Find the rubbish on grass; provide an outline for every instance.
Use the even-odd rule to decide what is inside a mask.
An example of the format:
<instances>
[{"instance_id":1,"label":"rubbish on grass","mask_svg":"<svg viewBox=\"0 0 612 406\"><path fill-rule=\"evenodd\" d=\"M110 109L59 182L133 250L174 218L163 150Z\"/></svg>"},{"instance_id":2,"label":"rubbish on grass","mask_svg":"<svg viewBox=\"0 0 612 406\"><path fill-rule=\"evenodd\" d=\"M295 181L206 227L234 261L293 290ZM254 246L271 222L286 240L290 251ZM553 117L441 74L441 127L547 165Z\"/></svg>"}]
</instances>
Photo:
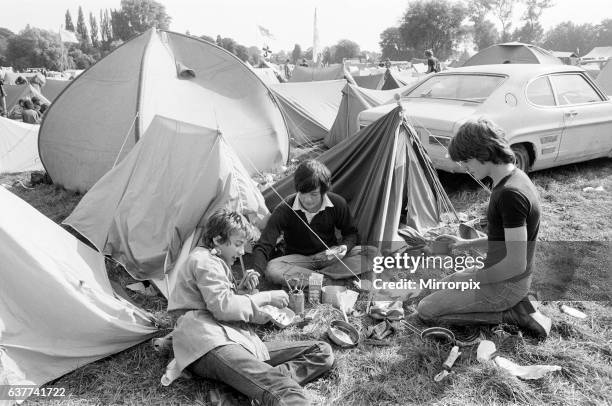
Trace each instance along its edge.
<instances>
[{"instance_id":1,"label":"rubbish on grass","mask_svg":"<svg viewBox=\"0 0 612 406\"><path fill-rule=\"evenodd\" d=\"M322 302L324 303L333 305L335 307L340 308L340 305L338 301L338 297L337 293L341 293L346 291L346 287L333 285L329 285L321 288L322 294Z\"/></svg>"},{"instance_id":2,"label":"rubbish on grass","mask_svg":"<svg viewBox=\"0 0 612 406\"><path fill-rule=\"evenodd\" d=\"M563 367L556 365L539 365L521 366L506 358L499 356L496 352L496 348L494 343L488 340L482 340L477 350L477 360L480 362L485 362L492 359L497 366L505 370L510 374L519 378L528 380L539 379L546 375L547 373L561 370Z\"/></svg>"},{"instance_id":3,"label":"rubbish on grass","mask_svg":"<svg viewBox=\"0 0 612 406\"><path fill-rule=\"evenodd\" d=\"M450 374L451 369L459 355L461 355L461 352L459 352L459 347L455 345L452 348L446 360L442 365L443 370L434 377L434 381L439 382L443 380L447 376Z\"/></svg>"},{"instance_id":4,"label":"rubbish on grass","mask_svg":"<svg viewBox=\"0 0 612 406\"><path fill-rule=\"evenodd\" d=\"M584 313L572 307L565 305L561 305L561 311L573 317L583 319L587 317L588 316Z\"/></svg>"},{"instance_id":5,"label":"rubbish on grass","mask_svg":"<svg viewBox=\"0 0 612 406\"><path fill-rule=\"evenodd\" d=\"M142 294L146 296L156 296L157 294L156 290L151 285L147 287L141 282L136 282L138 283L133 283L125 286L132 291Z\"/></svg>"},{"instance_id":6,"label":"rubbish on grass","mask_svg":"<svg viewBox=\"0 0 612 406\"><path fill-rule=\"evenodd\" d=\"M404 318L404 314L403 303L400 301L373 301L369 313L372 318L380 320L389 319L387 320L395 321L400 320Z\"/></svg>"},{"instance_id":7,"label":"rubbish on grass","mask_svg":"<svg viewBox=\"0 0 612 406\"><path fill-rule=\"evenodd\" d=\"M605 192L605 190L601 184L600 186L596 187L587 187L583 188L583 192Z\"/></svg>"},{"instance_id":8,"label":"rubbish on grass","mask_svg":"<svg viewBox=\"0 0 612 406\"><path fill-rule=\"evenodd\" d=\"M288 326L293 322L295 317L295 313L291 309L287 308L278 308L274 306L270 305L263 305L265 306L260 306L260 310L264 313L270 315L272 323L281 328L284 328Z\"/></svg>"}]
</instances>

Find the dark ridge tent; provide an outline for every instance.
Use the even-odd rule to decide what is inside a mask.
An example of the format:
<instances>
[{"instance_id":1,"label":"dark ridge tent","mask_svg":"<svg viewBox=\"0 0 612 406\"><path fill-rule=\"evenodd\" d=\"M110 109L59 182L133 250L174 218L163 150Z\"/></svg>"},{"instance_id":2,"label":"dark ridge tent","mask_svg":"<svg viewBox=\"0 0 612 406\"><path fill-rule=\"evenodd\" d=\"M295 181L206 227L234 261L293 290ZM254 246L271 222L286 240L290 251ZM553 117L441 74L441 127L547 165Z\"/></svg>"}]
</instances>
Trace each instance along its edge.
<instances>
[{"instance_id":1,"label":"dark ridge tent","mask_svg":"<svg viewBox=\"0 0 612 406\"><path fill-rule=\"evenodd\" d=\"M326 137L338 113L342 98L342 90L346 83L345 79L324 81L289 83L282 83L270 86L278 100L288 126L290 136L294 145L303 145L318 141Z\"/></svg>"},{"instance_id":2,"label":"dark ridge tent","mask_svg":"<svg viewBox=\"0 0 612 406\"><path fill-rule=\"evenodd\" d=\"M612 95L612 60L609 60L605 65L597 76L596 81L598 84L607 95Z\"/></svg>"},{"instance_id":3,"label":"dark ridge tent","mask_svg":"<svg viewBox=\"0 0 612 406\"><path fill-rule=\"evenodd\" d=\"M324 140L325 145L331 148L343 140L355 134L359 129L358 116L361 111L384 104L393 102L396 94L402 95L413 87L407 86L401 88L389 90L379 90L365 89L347 82L342 91L342 98L337 115L329 131Z\"/></svg>"},{"instance_id":4,"label":"dark ridge tent","mask_svg":"<svg viewBox=\"0 0 612 406\"><path fill-rule=\"evenodd\" d=\"M397 77L392 73L390 69L386 69L385 72L378 73L370 75L360 76L353 76L356 85L362 88L377 90L386 90L399 88L405 84L401 79Z\"/></svg>"},{"instance_id":5,"label":"dark ridge tent","mask_svg":"<svg viewBox=\"0 0 612 406\"><path fill-rule=\"evenodd\" d=\"M289 146L287 128L272 93L256 74L234 55L215 45L197 38L167 31L152 29L122 45L70 82L45 115L39 134L39 150L42 162L53 181L69 190L86 191L107 172L124 158L144 134L155 116L159 115L209 128L216 128L223 133L240 158L255 163L248 171L269 170L286 163Z\"/></svg>"},{"instance_id":6,"label":"dark ridge tent","mask_svg":"<svg viewBox=\"0 0 612 406\"><path fill-rule=\"evenodd\" d=\"M4 188L0 187L0 256L2 260L2 282L0 288L0 384L21 387L27 385L40 386L87 364L124 350L148 339L159 331L153 316L115 295L108 278L104 256L83 243L44 215Z\"/></svg>"},{"instance_id":7,"label":"dark ridge tent","mask_svg":"<svg viewBox=\"0 0 612 406\"><path fill-rule=\"evenodd\" d=\"M329 167L332 174L332 190L346 199L351 210L356 219L361 238L361 242L381 247L382 252L389 251L384 248L391 246L393 251L405 242L397 233L401 223L420 231L439 226L441 213L452 206L440 183L432 164L414 129L401 116L401 108L397 107L349 139L343 141L316 158ZM294 193L293 176L288 176L275 184L263 193L270 211L282 202L277 193L284 198Z\"/></svg>"},{"instance_id":8,"label":"dark ridge tent","mask_svg":"<svg viewBox=\"0 0 612 406\"><path fill-rule=\"evenodd\" d=\"M249 163L243 165L225 135L217 131L216 127L204 127L157 115L150 124L145 135L119 164L102 177L85 195L64 223L79 232L101 252L111 256L125 267L135 279L162 279L166 267L171 268L186 241L198 226L203 226L209 214L221 207L240 211L256 224L268 214L263 198L245 168Z\"/></svg>"},{"instance_id":9,"label":"dark ridge tent","mask_svg":"<svg viewBox=\"0 0 612 406\"><path fill-rule=\"evenodd\" d=\"M303 82L322 81L344 79L349 81L353 81L353 79L349 72L346 70L343 64L333 64L326 67L307 67L297 66L294 68L289 82Z\"/></svg>"},{"instance_id":10,"label":"dark ridge tent","mask_svg":"<svg viewBox=\"0 0 612 406\"><path fill-rule=\"evenodd\" d=\"M43 103L49 104L52 102L47 98L35 87L28 83L29 84L17 85L5 85L4 87L7 95L6 98L6 102L7 110L9 111L18 103L19 99L38 97Z\"/></svg>"},{"instance_id":11,"label":"dark ridge tent","mask_svg":"<svg viewBox=\"0 0 612 406\"><path fill-rule=\"evenodd\" d=\"M69 80L65 80L51 79L47 78L46 82L42 90L43 95L51 102L53 102L70 82Z\"/></svg>"},{"instance_id":12,"label":"dark ridge tent","mask_svg":"<svg viewBox=\"0 0 612 406\"><path fill-rule=\"evenodd\" d=\"M493 45L482 50L467 60L463 65L464 66L495 64L509 63L518 64L563 64L563 62L549 51L533 45L516 42L511 42Z\"/></svg>"}]
</instances>

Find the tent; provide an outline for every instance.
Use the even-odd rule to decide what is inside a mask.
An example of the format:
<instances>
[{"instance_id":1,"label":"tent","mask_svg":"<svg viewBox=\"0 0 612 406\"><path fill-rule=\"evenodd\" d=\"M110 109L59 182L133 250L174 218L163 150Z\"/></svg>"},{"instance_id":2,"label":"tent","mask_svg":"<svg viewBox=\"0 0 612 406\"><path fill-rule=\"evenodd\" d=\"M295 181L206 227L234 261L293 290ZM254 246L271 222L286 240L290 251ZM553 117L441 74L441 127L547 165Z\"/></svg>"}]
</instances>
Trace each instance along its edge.
<instances>
[{"instance_id":1,"label":"tent","mask_svg":"<svg viewBox=\"0 0 612 406\"><path fill-rule=\"evenodd\" d=\"M0 286L0 385L42 385L86 364L124 350L145 340L157 332L152 316L114 295L106 273L103 256L82 243L55 223L10 192L0 186L0 247L2 282Z\"/></svg>"},{"instance_id":2,"label":"tent","mask_svg":"<svg viewBox=\"0 0 612 406\"><path fill-rule=\"evenodd\" d=\"M325 81L342 79L346 79L352 82L352 78L350 74L345 68L343 64L333 64L326 67L308 67L296 66L293 70L292 75L289 82L302 82Z\"/></svg>"},{"instance_id":3,"label":"tent","mask_svg":"<svg viewBox=\"0 0 612 406\"><path fill-rule=\"evenodd\" d=\"M143 135L157 114L209 128L219 128L240 158L252 161L258 170L268 170L285 163L288 156L288 140L287 129L272 94L263 82L237 57L209 42L193 37L166 31L152 29L119 47L80 75L69 84L51 106L41 125L39 140L39 151L43 164L54 182L70 190L86 191L109 170L124 158Z\"/></svg>"},{"instance_id":4,"label":"tent","mask_svg":"<svg viewBox=\"0 0 612 406\"><path fill-rule=\"evenodd\" d=\"M0 173L10 173L44 169L38 154L38 148L37 143L38 137L39 125L28 124L18 121L0 117Z\"/></svg>"},{"instance_id":5,"label":"tent","mask_svg":"<svg viewBox=\"0 0 612 406\"><path fill-rule=\"evenodd\" d=\"M450 202L441 185L430 160L415 131L402 117L398 107L360 131L352 138L346 139L316 158L327 166L331 170L333 191L343 196L346 200L356 220L362 243L384 247L390 242L394 249L404 240L396 233L401 223L420 231L439 225L441 210L450 206ZM294 192L293 177L282 179L263 193L270 210L281 202L275 191L285 198Z\"/></svg>"},{"instance_id":6,"label":"tent","mask_svg":"<svg viewBox=\"0 0 612 406\"><path fill-rule=\"evenodd\" d=\"M43 95L51 102L53 102L70 82L69 80L51 79L47 78L46 83L42 90Z\"/></svg>"},{"instance_id":7,"label":"tent","mask_svg":"<svg viewBox=\"0 0 612 406\"><path fill-rule=\"evenodd\" d=\"M608 46L606 47L595 47L587 54L581 57L581 61L585 61L600 60L598 61L612 59L612 46Z\"/></svg>"},{"instance_id":8,"label":"tent","mask_svg":"<svg viewBox=\"0 0 612 406\"><path fill-rule=\"evenodd\" d=\"M342 79L336 80L295 83L284 83L270 86L277 97L288 124L290 136L295 144L301 145L323 139L328 133L338 112L342 98L342 90L347 82Z\"/></svg>"},{"instance_id":9,"label":"tent","mask_svg":"<svg viewBox=\"0 0 612 406\"><path fill-rule=\"evenodd\" d=\"M171 269L184 243L196 228L204 224L209 214L217 208L226 207L239 210L253 220L262 220L268 213L262 196L224 134L218 132L216 128L204 127L156 115L146 133L120 164L111 170L90 189L64 223L72 227L91 242L100 251L111 256L121 263L135 279L163 279L165 269Z\"/></svg>"},{"instance_id":10,"label":"tent","mask_svg":"<svg viewBox=\"0 0 612 406\"><path fill-rule=\"evenodd\" d=\"M383 72L364 76L353 76L356 85L362 88L377 90L383 90L396 89L406 84L389 69L387 69Z\"/></svg>"},{"instance_id":11,"label":"tent","mask_svg":"<svg viewBox=\"0 0 612 406\"><path fill-rule=\"evenodd\" d=\"M562 64L563 62L549 51L533 45L515 42L506 43L493 45L482 50L467 60L463 66L483 65L492 64L501 64L508 61L515 64Z\"/></svg>"},{"instance_id":12,"label":"tent","mask_svg":"<svg viewBox=\"0 0 612 406\"><path fill-rule=\"evenodd\" d=\"M608 95L612 95L612 62L608 61L597 76L596 81L603 91Z\"/></svg>"},{"instance_id":13,"label":"tent","mask_svg":"<svg viewBox=\"0 0 612 406\"><path fill-rule=\"evenodd\" d=\"M366 89L347 83L342 91L342 98L338 112L333 124L324 141L328 147L332 147L341 141L353 135L359 130L358 115L361 111L384 104L393 102L396 94L402 95L413 87L409 86L396 89L386 90L376 90Z\"/></svg>"},{"instance_id":14,"label":"tent","mask_svg":"<svg viewBox=\"0 0 612 406\"><path fill-rule=\"evenodd\" d=\"M50 104L52 102L44 96L37 88L28 83L23 85L8 85L4 86L5 90L7 94L6 101L7 110L10 112L13 107L17 104L20 99L38 97L42 102L46 104Z\"/></svg>"},{"instance_id":15,"label":"tent","mask_svg":"<svg viewBox=\"0 0 612 406\"><path fill-rule=\"evenodd\" d=\"M276 84L280 83L279 79L278 79L277 75L272 68L253 68L253 70L256 74L262 81L268 85L272 84Z\"/></svg>"}]
</instances>

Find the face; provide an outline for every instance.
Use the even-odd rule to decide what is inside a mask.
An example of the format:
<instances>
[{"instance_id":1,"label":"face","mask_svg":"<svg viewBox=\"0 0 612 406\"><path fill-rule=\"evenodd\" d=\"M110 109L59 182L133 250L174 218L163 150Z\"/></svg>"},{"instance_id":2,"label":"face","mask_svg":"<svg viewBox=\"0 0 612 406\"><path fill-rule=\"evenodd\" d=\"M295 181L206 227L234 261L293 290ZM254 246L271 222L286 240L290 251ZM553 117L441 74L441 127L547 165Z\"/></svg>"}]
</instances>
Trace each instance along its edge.
<instances>
[{"instance_id":1,"label":"face","mask_svg":"<svg viewBox=\"0 0 612 406\"><path fill-rule=\"evenodd\" d=\"M218 243L221 239L220 237L216 237L213 240L216 249L219 253L219 255L229 266L233 265L236 260L244 254L244 247L246 240L245 233L241 232L237 232L231 234L228 239L225 243Z\"/></svg>"},{"instance_id":2,"label":"face","mask_svg":"<svg viewBox=\"0 0 612 406\"><path fill-rule=\"evenodd\" d=\"M489 166L483 163L474 158L473 158L466 161L461 161L461 165L470 173L477 179L482 179L489 176Z\"/></svg>"},{"instance_id":3,"label":"face","mask_svg":"<svg viewBox=\"0 0 612 406\"><path fill-rule=\"evenodd\" d=\"M321 193L320 187L308 193L299 193L298 197L301 204L307 211L314 213L321 207L323 197Z\"/></svg>"}]
</instances>

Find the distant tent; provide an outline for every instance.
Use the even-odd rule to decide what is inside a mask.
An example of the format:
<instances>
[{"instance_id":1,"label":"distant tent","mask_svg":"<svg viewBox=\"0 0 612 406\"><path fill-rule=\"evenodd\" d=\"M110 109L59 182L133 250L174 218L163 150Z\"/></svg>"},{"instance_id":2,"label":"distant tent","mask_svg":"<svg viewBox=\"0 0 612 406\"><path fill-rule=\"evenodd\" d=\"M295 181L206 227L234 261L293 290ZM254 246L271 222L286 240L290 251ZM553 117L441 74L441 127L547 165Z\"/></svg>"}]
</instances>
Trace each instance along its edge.
<instances>
[{"instance_id":1,"label":"distant tent","mask_svg":"<svg viewBox=\"0 0 612 406\"><path fill-rule=\"evenodd\" d=\"M28 83L23 85L8 85L4 86L7 94L6 100L7 110L10 111L17 104L20 99L24 99L26 98L31 99L34 97L38 97L42 102L46 104L50 104L52 102L44 96L37 88Z\"/></svg>"},{"instance_id":2,"label":"distant tent","mask_svg":"<svg viewBox=\"0 0 612 406\"><path fill-rule=\"evenodd\" d=\"M86 364L124 350L145 340L157 332L152 316L114 295L105 268L104 257L84 244L45 216L5 189L0 186L0 255L2 259L2 282L0 286L0 385L42 385Z\"/></svg>"},{"instance_id":3,"label":"distant tent","mask_svg":"<svg viewBox=\"0 0 612 406\"><path fill-rule=\"evenodd\" d=\"M100 251L111 256L125 266L128 272L136 279L159 279L163 277L164 262L169 269L176 260L184 243L196 228L203 225L212 211L223 206L238 210L254 219L261 219L268 213L262 196L226 138L214 127L208 128L156 115L142 138L119 165L110 171L90 189L64 223L72 227L86 238Z\"/></svg>"},{"instance_id":4,"label":"distant tent","mask_svg":"<svg viewBox=\"0 0 612 406\"><path fill-rule=\"evenodd\" d=\"M280 83L276 73L275 73L273 69L269 68L253 68L253 70L256 74L262 81L268 85L272 84L276 84Z\"/></svg>"},{"instance_id":5,"label":"distant tent","mask_svg":"<svg viewBox=\"0 0 612 406\"><path fill-rule=\"evenodd\" d=\"M43 167L38 154L38 148L37 144L38 138L39 125L29 124L0 117L0 173L10 173L37 170L42 170Z\"/></svg>"},{"instance_id":6,"label":"distant tent","mask_svg":"<svg viewBox=\"0 0 612 406\"><path fill-rule=\"evenodd\" d=\"M156 114L210 128L218 128L234 148L241 159L250 159L258 170L268 170L285 163L288 156L288 138L286 125L270 91L257 75L235 56L211 43L186 35L152 29L116 49L72 81L50 107L41 125L39 147L41 159L52 180L70 190L86 191L118 162L124 158L143 135Z\"/></svg>"},{"instance_id":7,"label":"distant tent","mask_svg":"<svg viewBox=\"0 0 612 406\"><path fill-rule=\"evenodd\" d=\"M297 83L284 83L270 86L280 102L289 130L290 135L296 145L300 145L323 139L328 133L338 113L342 97L342 90L347 80L330 80L328 81L321 81Z\"/></svg>"},{"instance_id":8,"label":"distant tent","mask_svg":"<svg viewBox=\"0 0 612 406\"><path fill-rule=\"evenodd\" d=\"M399 88L405 84L401 79L394 74L390 69L387 69L383 72L370 75L362 76L353 76L356 85L362 88L377 90L386 90Z\"/></svg>"},{"instance_id":9,"label":"distant tent","mask_svg":"<svg viewBox=\"0 0 612 406\"><path fill-rule=\"evenodd\" d=\"M343 141L316 158L329 167L332 177L333 191L345 197L356 219L362 242L374 245L384 242L404 242L397 232L401 222L417 230L421 231L438 225L443 208L450 207L450 202L441 185L431 162L414 129L402 120L399 106L351 138ZM294 193L293 178L289 176L276 183L273 187L281 196L286 197ZM272 210L281 201L271 188L264 192L267 206Z\"/></svg>"},{"instance_id":10,"label":"distant tent","mask_svg":"<svg viewBox=\"0 0 612 406\"><path fill-rule=\"evenodd\" d=\"M612 46L608 46L606 47L595 47L587 54L581 57L581 61L601 60L605 60L612 59Z\"/></svg>"},{"instance_id":11,"label":"distant tent","mask_svg":"<svg viewBox=\"0 0 612 406\"><path fill-rule=\"evenodd\" d=\"M562 64L562 61L556 57L549 51L533 45L516 42L508 42L510 43L496 44L484 49L474 55L465 62L463 66L467 66L508 63L519 64Z\"/></svg>"},{"instance_id":12,"label":"distant tent","mask_svg":"<svg viewBox=\"0 0 612 406\"><path fill-rule=\"evenodd\" d=\"M324 141L326 146L332 147L347 138L355 134L359 129L358 116L361 111L381 105L393 102L396 94L401 95L413 87L409 86L396 89L388 90L376 90L366 89L347 83L342 91L342 100L337 115L331 128Z\"/></svg>"},{"instance_id":13,"label":"distant tent","mask_svg":"<svg viewBox=\"0 0 612 406\"><path fill-rule=\"evenodd\" d=\"M293 71L289 82L302 82L325 81L342 79L353 80L349 72L344 68L343 64L333 64L326 67L308 67L296 66Z\"/></svg>"},{"instance_id":14,"label":"distant tent","mask_svg":"<svg viewBox=\"0 0 612 406\"><path fill-rule=\"evenodd\" d=\"M576 63L578 59L578 56L574 52L552 51L551 51L554 56L560 59L563 63L568 65L572 65Z\"/></svg>"},{"instance_id":15,"label":"distant tent","mask_svg":"<svg viewBox=\"0 0 612 406\"><path fill-rule=\"evenodd\" d=\"M605 65L597 76L596 81L598 84L606 94L612 96L612 59L605 64Z\"/></svg>"}]
</instances>

